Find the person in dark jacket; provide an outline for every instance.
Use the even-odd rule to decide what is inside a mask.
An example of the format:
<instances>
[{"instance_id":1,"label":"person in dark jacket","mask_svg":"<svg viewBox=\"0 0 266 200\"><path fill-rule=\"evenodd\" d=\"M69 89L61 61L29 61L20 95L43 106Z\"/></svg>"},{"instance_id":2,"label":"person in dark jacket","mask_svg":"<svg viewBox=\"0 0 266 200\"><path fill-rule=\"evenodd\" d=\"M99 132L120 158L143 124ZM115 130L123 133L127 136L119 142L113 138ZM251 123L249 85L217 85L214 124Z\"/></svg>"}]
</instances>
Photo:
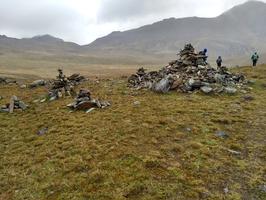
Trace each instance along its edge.
<instances>
[{"instance_id":1,"label":"person in dark jacket","mask_svg":"<svg viewBox=\"0 0 266 200\"><path fill-rule=\"evenodd\" d=\"M256 66L259 59L259 56L256 51L252 56L251 58L253 65L254 68Z\"/></svg>"},{"instance_id":2,"label":"person in dark jacket","mask_svg":"<svg viewBox=\"0 0 266 200\"><path fill-rule=\"evenodd\" d=\"M199 52L199 56L200 55L206 56L203 58L206 63L208 57L207 54L208 50L205 48L204 50Z\"/></svg>"},{"instance_id":3,"label":"person in dark jacket","mask_svg":"<svg viewBox=\"0 0 266 200\"><path fill-rule=\"evenodd\" d=\"M223 65L222 64L223 60L222 60L221 56L219 56L216 61L218 69L219 68Z\"/></svg>"}]
</instances>

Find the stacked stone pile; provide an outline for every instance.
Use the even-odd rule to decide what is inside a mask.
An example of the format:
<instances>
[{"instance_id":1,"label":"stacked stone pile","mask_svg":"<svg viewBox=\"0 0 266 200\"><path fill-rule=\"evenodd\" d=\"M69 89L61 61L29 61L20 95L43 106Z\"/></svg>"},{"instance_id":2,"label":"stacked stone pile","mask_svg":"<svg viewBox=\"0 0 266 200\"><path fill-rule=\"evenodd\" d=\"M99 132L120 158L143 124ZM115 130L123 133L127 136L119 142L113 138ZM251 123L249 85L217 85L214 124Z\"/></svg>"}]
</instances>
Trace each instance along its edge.
<instances>
[{"instance_id":1,"label":"stacked stone pile","mask_svg":"<svg viewBox=\"0 0 266 200\"><path fill-rule=\"evenodd\" d=\"M185 92L191 92L196 90L200 90L205 93L209 93L214 92L219 93L224 92L231 93L235 93L237 89L242 87L245 82L245 77L241 74L236 74L229 72L227 68L223 66L217 69L210 66L207 62L207 56L200 53L196 53L194 48L191 44L187 44L184 48L178 55L180 57L176 60L172 61L165 67L158 71L147 72L142 68L139 69L136 74L134 74L128 78L129 87L140 89L144 88L148 88L156 92L160 92L165 93L171 90L177 90Z\"/></svg>"}]
</instances>

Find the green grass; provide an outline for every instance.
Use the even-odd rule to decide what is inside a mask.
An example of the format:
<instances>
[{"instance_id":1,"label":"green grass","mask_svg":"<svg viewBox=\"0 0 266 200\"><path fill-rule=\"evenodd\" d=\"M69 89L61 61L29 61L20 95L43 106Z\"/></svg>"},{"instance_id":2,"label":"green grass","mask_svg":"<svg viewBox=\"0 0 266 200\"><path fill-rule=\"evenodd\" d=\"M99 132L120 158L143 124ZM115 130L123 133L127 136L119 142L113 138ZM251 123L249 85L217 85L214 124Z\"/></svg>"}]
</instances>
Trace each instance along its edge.
<instances>
[{"instance_id":1,"label":"green grass","mask_svg":"<svg viewBox=\"0 0 266 200\"><path fill-rule=\"evenodd\" d=\"M4 98L0 104L7 103L11 95L15 94L32 106L26 111L12 114L0 113L0 199L6 200L13 199L51 199L115 199L119 200L128 199L148 199L191 200L199 199L222 200L252 199L261 200L266 199L266 194L260 188L266 181L266 152L265 148L266 132L266 89L263 85L266 81L266 66L262 66L255 69L248 68L234 69L245 73L250 79L257 80L249 93L256 99L248 102L242 99L243 93L234 96L222 95L215 95L207 96L199 93L187 94L172 92L166 95L155 94L148 91L135 91L126 87L126 79L101 80L99 84L92 81L85 83L81 87L89 88L94 96L112 102L112 106L106 109L94 111L88 114L81 112L70 113L65 106L72 101L71 97L52 102L40 104L31 103L47 92L43 87L34 90L20 89L16 86L0 86L0 93ZM219 130L224 131L231 136L227 139L218 138L215 133ZM37 131L44 127L49 127L48 133L42 136L37 136ZM227 149L240 151L242 155L232 155ZM132 105L136 101L142 102L139 106ZM229 189L228 193L223 192L225 188Z\"/></svg>"}]
</instances>

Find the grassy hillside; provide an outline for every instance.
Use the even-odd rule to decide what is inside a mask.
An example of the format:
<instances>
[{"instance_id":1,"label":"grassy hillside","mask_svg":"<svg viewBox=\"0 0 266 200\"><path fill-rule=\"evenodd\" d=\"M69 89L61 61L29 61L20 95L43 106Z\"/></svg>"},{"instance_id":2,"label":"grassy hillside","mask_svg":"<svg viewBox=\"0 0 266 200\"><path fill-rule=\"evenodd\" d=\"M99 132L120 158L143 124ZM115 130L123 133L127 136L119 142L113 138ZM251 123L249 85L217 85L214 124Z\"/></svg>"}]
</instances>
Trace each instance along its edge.
<instances>
[{"instance_id":1,"label":"grassy hillside","mask_svg":"<svg viewBox=\"0 0 266 200\"><path fill-rule=\"evenodd\" d=\"M265 188L266 166L265 135L266 125L266 66L262 66L255 69L247 68L234 69L245 73L250 79L257 80L249 94L255 98L253 101L244 101L242 93L235 96L207 96L200 94L182 94L173 92L166 95L160 95L145 91L134 91L126 87L126 80L120 79L103 80L98 84L94 82L85 83L81 87L89 88L93 96L112 101L112 106L107 109L94 111L88 114L81 112L71 113L65 106L73 100L68 98L53 102L40 104L32 102L47 92L43 87L35 90L21 89L15 86L0 86L0 93L4 98L0 104L7 103L11 95L15 94L32 106L26 111L12 114L0 113L0 200L43 199L105 199L154 199L189 200L201 199L220 200L225 199L230 200L251 199L262 200L266 198ZM42 136L37 136L36 132L43 127L49 127L49 132ZM216 136L216 131L224 131L230 136L225 139ZM241 152L240 156L229 152L230 150ZM134 101L139 101L141 105L134 105Z\"/></svg>"}]
</instances>

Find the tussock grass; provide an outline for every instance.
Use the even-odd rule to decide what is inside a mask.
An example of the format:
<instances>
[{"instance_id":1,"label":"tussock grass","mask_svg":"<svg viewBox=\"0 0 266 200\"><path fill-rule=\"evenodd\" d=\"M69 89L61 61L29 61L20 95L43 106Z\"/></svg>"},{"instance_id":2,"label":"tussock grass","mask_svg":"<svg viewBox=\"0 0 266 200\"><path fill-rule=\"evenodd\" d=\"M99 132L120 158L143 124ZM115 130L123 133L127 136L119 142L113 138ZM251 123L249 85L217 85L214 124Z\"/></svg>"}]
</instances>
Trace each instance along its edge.
<instances>
[{"instance_id":1,"label":"tussock grass","mask_svg":"<svg viewBox=\"0 0 266 200\"><path fill-rule=\"evenodd\" d=\"M265 185L266 159L265 143L266 135L266 88L262 85L266 83L266 66L254 69L249 68L233 69L244 72L249 78L257 80L249 94L256 99L252 101L243 101L242 94L231 96L226 95L214 96L207 96L199 93L193 94L183 94L172 92L166 95L161 95L146 91L134 91L126 87L126 79L114 79L104 80L99 83L91 82L84 83L81 87L89 88L93 96L112 101L112 107L102 110L96 110L88 114L81 112L70 113L65 106L72 101L71 97L56 101L41 104L31 103L46 92L45 88L39 88L34 90L20 89L15 86L0 86L0 94L5 98L0 101L1 105L8 102L11 95L15 94L31 106L27 111L12 114L0 113L0 199L6 200L13 199L119 199L179 199L184 200L193 199L233 199L265 199L266 197L260 186ZM229 134L229 138L225 139L217 137L215 133L220 130ZM42 136L37 136L37 130L48 126L48 132ZM241 155L232 155L227 149L241 152ZM134 106L134 101L139 101L140 105ZM224 193L226 187L229 192Z\"/></svg>"}]
</instances>

